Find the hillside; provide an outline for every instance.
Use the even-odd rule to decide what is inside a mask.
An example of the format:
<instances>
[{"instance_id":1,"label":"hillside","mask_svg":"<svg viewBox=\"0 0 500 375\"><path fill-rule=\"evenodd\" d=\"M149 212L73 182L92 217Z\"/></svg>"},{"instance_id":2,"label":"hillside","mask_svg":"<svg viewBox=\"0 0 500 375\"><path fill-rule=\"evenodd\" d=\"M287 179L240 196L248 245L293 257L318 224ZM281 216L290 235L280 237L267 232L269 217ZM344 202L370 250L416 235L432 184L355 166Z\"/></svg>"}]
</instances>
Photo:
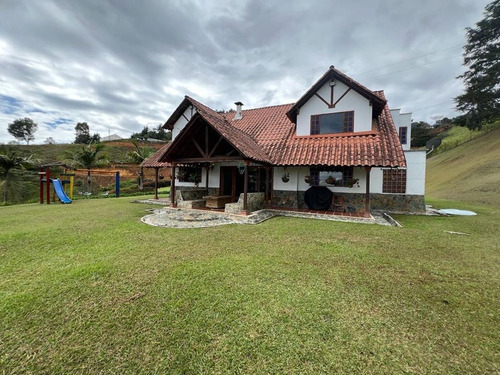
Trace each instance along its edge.
<instances>
[{"instance_id":1,"label":"hillside","mask_svg":"<svg viewBox=\"0 0 500 375\"><path fill-rule=\"evenodd\" d=\"M76 151L83 146L79 144L53 144L51 145L34 145L24 146L26 145L17 146L21 152L32 154L39 160L45 163L55 161L64 161L66 151ZM128 163L127 153L134 150L134 147L131 141L127 140L118 141L104 142L105 147L105 151L108 155L109 159L112 164L123 163ZM162 147L164 143L159 143L139 142L139 146L147 146L156 149Z\"/></svg>"},{"instance_id":2,"label":"hillside","mask_svg":"<svg viewBox=\"0 0 500 375\"><path fill-rule=\"evenodd\" d=\"M440 198L490 205L500 206L500 129L495 129L486 135L472 140L457 147L430 158L427 162L426 185L426 193L429 197Z\"/></svg>"}]
</instances>

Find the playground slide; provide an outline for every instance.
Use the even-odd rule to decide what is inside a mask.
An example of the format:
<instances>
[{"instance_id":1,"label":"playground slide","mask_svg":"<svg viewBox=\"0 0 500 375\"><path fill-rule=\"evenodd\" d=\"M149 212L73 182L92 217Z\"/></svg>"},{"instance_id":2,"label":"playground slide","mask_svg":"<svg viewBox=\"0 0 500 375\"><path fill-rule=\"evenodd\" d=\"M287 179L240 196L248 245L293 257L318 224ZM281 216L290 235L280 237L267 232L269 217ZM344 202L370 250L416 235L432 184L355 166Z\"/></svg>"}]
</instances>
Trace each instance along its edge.
<instances>
[{"instance_id":1,"label":"playground slide","mask_svg":"<svg viewBox=\"0 0 500 375\"><path fill-rule=\"evenodd\" d=\"M66 194L64 190L60 180L58 179L51 179L55 191L57 195L61 202L62 203L71 203L72 201Z\"/></svg>"}]
</instances>

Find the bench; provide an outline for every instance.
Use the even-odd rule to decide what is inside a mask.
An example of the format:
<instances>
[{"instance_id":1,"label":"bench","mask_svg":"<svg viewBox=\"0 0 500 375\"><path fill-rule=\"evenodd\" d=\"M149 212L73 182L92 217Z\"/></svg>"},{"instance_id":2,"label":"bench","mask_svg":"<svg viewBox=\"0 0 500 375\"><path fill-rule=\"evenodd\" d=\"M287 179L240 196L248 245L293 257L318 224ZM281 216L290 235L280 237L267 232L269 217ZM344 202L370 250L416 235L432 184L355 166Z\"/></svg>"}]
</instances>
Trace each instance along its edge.
<instances>
[{"instance_id":1,"label":"bench","mask_svg":"<svg viewBox=\"0 0 500 375\"><path fill-rule=\"evenodd\" d=\"M227 203L231 203L232 201L232 196L228 195L208 195L210 196L206 196L202 197L206 200L206 207L209 208L224 208Z\"/></svg>"},{"instance_id":2,"label":"bench","mask_svg":"<svg viewBox=\"0 0 500 375\"><path fill-rule=\"evenodd\" d=\"M201 208L205 207L206 199L203 198L207 193L207 189L192 189L188 190L176 190L175 194L177 203L177 207L182 208Z\"/></svg>"}]
</instances>

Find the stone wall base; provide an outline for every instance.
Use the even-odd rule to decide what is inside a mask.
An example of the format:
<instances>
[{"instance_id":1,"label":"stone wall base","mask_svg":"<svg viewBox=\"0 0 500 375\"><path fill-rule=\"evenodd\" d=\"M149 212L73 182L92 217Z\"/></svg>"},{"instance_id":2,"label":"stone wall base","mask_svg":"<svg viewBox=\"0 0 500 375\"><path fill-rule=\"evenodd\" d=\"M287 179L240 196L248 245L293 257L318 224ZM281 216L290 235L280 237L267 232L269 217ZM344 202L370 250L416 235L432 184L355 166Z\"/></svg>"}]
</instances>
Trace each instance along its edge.
<instances>
[{"instance_id":1,"label":"stone wall base","mask_svg":"<svg viewBox=\"0 0 500 375\"><path fill-rule=\"evenodd\" d=\"M370 196L370 205L372 210L392 211L411 212L425 212L425 201L424 196L418 195L392 194L384 194L372 193ZM282 208L308 208L304 201L304 191L290 191L274 190L272 203L273 207ZM347 212L363 212L365 205L365 194L359 193L334 193L335 194L345 197Z\"/></svg>"}]
</instances>

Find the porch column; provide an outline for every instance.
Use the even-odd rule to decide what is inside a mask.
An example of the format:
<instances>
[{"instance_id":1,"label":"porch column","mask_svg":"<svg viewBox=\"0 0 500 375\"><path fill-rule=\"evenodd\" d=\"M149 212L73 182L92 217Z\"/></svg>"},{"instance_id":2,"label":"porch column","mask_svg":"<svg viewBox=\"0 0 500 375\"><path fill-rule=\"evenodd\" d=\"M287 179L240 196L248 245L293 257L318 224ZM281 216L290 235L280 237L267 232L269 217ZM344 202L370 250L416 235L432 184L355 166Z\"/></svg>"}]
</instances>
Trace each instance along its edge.
<instances>
[{"instance_id":1,"label":"porch column","mask_svg":"<svg viewBox=\"0 0 500 375\"><path fill-rule=\"evenodd\" d=\"M268 205L269 203L269 167L265 167L266 174L265 189L265 205Z\"/></svg>"},{"instance_id":2,"label":"porch column","mask_svg":"<svg viewBox=\"0 0 500 375\"><path fill-rule=\"evenodd\" d=\"M366 173L366 184L365 203L365 207L364 216L366 217L370 217L370 177L371 167L367 166L365 167Z\"/></svg>"},{"instance_id":3,"label":"porch column","mask_svg":"<svg viewBox=\"0 0 500 375\"><path fill-rule=\"evenodd\" d=\"M175 163L172 163L171 172L171 183L170 196L171 202L170 206L172 207L176 207L175 196Z\"/></svg>"},{"instance_id":4,"label":"porch column","mask_svg":"<svg viewBox=\"0 0 500 375\"><path fill-rule=\"evenodd\" d=\"M244 192L243 209L246 215L247 213L248 215L248 206L247 202L248 188L248 173L249 165L248 161L245 160L244 162L246 166L245 168L244 181Z\"/></svg>"},{"instance_id":5,"label":"porch column","mask_svg":"<svg viewBox=\"0 0 500 375\"><path fill-rule=\"evenodd\" d=\"M205 169L206 167L206 187L207 193L208 195L209 181L209 172L210 166L206 166Z\"/></svg>"},{"instance_id":6,"label":"porch column","mask_svg":"<svg viewBox=\"0 0 500 375\"><path fill-rule=\"evenodd\" d=\"M155 183L154 187L155 191L154 198L156 200L158 200L158 190L159 172L159 168L157 167L155 167Z\"/></svg>"}]
</instances>

